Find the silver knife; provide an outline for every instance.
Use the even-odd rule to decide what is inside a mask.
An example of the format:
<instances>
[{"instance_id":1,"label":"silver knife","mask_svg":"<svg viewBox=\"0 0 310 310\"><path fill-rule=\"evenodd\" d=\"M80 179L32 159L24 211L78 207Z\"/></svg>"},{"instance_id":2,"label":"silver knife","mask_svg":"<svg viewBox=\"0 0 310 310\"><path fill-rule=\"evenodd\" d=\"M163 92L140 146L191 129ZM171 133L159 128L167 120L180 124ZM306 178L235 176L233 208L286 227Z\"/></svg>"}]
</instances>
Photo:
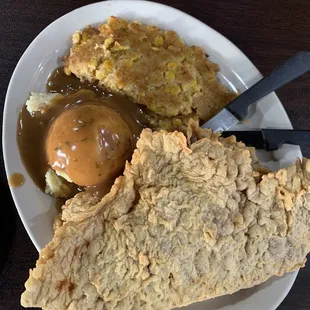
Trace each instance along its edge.
<instances>
[{"instance_id":1,"label":"silver knife","mask_svg":"<svg viewBox=\"0 0 310 310\"><path fill-rule=\"evenodd\" d=\"M227 105L221 111L202 126L204 128L209 128L216 132L217 131L226 131L234 125L243 120L247 117L249 106L265 96L297 78L310 70L310 52L304 51L305 52L300 52L293 56L267 76L263 78L251 87L237 97Z\"/></svg>"}]
</instances>

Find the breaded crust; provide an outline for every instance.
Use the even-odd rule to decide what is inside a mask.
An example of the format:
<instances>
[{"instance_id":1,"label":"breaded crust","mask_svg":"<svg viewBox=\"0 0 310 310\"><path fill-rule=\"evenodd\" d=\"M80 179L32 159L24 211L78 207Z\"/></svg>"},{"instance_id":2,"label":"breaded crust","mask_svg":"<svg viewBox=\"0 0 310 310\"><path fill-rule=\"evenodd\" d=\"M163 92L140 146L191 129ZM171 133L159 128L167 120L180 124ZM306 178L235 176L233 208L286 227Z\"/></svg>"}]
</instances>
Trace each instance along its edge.
<instances>
[{"instance_id":1,"label":"breaded crust","mask_svg":"<svg viewBox=\"0 0 310 310\"><path fill-rule=\"evenodd\" d=\"M150 110L163 117L196 115L203 120L207 120L213 116L236 95L230 92L222 85L217 82L217 76L218 66L208 60L203 50L195 46L187 46L174 31L166 31L153 26L142 25L137 22L131 22L115 17L110 17L107 22L96 29L89 27L74 34L72 38L73 46L65 62L65 69L68 74L72 72L81 80L95 81L113 91L127 95L136 102L145 106Z\"/></svg>"},{"instance_id":2,"label":"breaded crust","mask_svg":"<svg viewBox=\"0 0 310 310\"><path fill-rule=\"evenodd\" d=\"M262 174L255 169L256 161L253 150L236 141L234 137L223 139L207 130L196 130L193 125L187 139L181 132L152 132L149 128L143 131L132 160L125 168L124 175L118 178L111 190L100 202L86 194L79 194L65 205L62 217L63 223L57 224L54 238L41 252L35 269L31 270L21 301L24 307L41 307L46 310L138 310L166 310L210 298L227 294L262 283L274 275L281 275L304 266L310 247L310 161L306 159L278 172Z\"/></svg>"}]
</instances>

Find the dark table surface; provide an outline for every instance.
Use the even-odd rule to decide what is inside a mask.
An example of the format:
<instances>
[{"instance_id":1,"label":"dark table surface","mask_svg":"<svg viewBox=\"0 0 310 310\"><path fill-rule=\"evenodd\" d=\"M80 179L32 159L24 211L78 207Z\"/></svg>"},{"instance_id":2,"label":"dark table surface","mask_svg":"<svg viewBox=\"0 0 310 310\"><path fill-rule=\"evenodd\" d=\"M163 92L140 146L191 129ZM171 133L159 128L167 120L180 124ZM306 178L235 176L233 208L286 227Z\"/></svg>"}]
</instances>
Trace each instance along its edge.
<instances>
[{"instance_id":1,"label":"dark table surface","mask_svg":"<svg viewBox=\"0 0 310 310\"><path fill-rule=\"evenodd\" d=\"M310 28L310 0L238 0L170 0L161 2L182 10L199 19L224 35L239 47L253 62L263 74L270 72L276 65L281 63L296 52L302 50L310 50L309 32ZM40 31L57 18L74 9L93 2L84 0L0 0L0 103L2 108L10 77L17 62L27 47ZM13 310L22 308L19 304L20 295L24 288L24 282L27 278L29 268L33 267L38 255L17 214L8 188L3 163L2 151L0 157L1 178L0 239L0 309ZM278 94L295 128L310 130L310 73L281 89ZM291 291L278 309L282 310L295 309L305 310L310 308L310 263L300 271L297 279ZM310 149L302 149L304 156L310 157Z\"/></svg>"}]
</instances>

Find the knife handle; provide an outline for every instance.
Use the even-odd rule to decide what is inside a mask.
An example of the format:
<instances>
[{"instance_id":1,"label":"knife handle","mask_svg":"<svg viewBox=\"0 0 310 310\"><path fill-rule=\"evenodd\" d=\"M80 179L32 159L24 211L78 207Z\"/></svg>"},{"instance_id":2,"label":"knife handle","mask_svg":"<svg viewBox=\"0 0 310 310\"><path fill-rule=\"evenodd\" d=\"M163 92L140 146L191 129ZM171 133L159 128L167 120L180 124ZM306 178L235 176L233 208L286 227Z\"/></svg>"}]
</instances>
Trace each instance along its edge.
<instances>
[{"instance_id":1,"label":"knife handle","mask_svg":"<svg viewBox=\"0 0 310 310\"><path fill-rule=\"evenodd\" d=\"M272 129L261 129L262 134L265 142L265 147L267 151L271 151L276 150L283 144L288 144L304 146L310 146L310 130L294 130L276 129L278 130Z\"/></svg>"},{"instance_id":2,"label":"knife handle","mask_svg":"<svg viewBox=\"0 0 310 310\"><path fill-rule=\"evenodd\" d=\"M271 73L259 81L247 90L241 94L235 99L226 106L227 110L240 120L242 120L247 117L248 111L248 107L253 103L257 101L265 96L270 93L276 90L291 81L292 81L310 70L310 52L304 51L298 53L294 56L289 59L283 64L276 69Z\"/></svg>"}]
</instances>

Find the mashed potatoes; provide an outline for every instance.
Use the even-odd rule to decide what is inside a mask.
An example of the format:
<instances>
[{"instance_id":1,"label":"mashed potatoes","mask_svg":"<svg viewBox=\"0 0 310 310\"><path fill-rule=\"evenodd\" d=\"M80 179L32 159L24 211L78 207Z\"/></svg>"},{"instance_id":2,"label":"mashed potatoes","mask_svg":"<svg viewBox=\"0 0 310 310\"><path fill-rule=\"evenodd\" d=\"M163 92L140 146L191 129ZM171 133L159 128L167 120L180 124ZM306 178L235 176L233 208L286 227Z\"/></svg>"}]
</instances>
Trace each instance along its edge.
<instances>
[{"instance_id":1,"label":"mashed potatoes","mask_svg":"<svg viewBox=\"0 0 310 310\"><path fill-rule=\"evenodd\" d=\"M35 155L42 164L42 169L38 169L37 160L33 161L34 170L39 172L42 179L45 174L45 182L42 180L45 187L45 192L54 196L70 198L78 191L86 189L104 195L109 184L121 173L126 161L130 159L137 138L140 134L140 129L128 124L128 117L115 108L116 99L108 99L97 97L91 90L82 90L65 96L56 93L52 94L32 93L26 105L30 135L30 142L26 145L38 151ZM34 123L38 127L30 127ZM31 115L29 119L28 111Z\"/></svg>"},{"instance_id":2,"label":"mashed potatoes","mask_svg":"<svg viewBox=\"0 0 310 310\"><path fill-rule=\"evenodd\" d=\"M52 195L56 197L66 197L69 193L70 195L70 188L67 183L65 179L56 174L55 170L49 169L46 173L45 177L46 183L45 193L48 194Z\"/></svg>"},{"instance_id":3,"label":"mashed potatoes","mask_svg":"<svg viewBox=\"0 0 310 310\"><path fill-rule=\"evenodd\" d=\"M55 170L49 169L48 170L45 175L46 186L45 189L45 193L52 195L56 197L66 197L70 192L70 187L67 181L71 181L67 175L63 173L60 175L56 174ZM26 101L26 105L27 111L31 114L38 112L42 113L46 112L53 99L58 96L62 95L58 94L36 93L32 92L29 99Z\"/></svg>"},{"instance_id":4,"label":"mashed potatoes","mask_svg":"<svg viewBox=\"0 0 310 310\"><path fill-rule=\"evenodd\" d=\"M27 109L30 114L37 112L39 112L44 113L48 107L50 103L55 97L60 96L62 96L60 94L56 94L38 93L32 92L29 99L26 101L26 105Z\"/></svg>"},{"instance_id":5,"label":"mashed potatoes","mask_svg":"<svg viewBox=\"0 0 310 310\"><path fill-rule=\"evenodd\" d=\"M76 184L80 186L95 186L117 176L121 171L125 165L126 160L130 158L133 147L132 133L130 128L120 115L113 110L101 104L85 103L65 110L58 116L54 119L48 131L45 144L46 153L49 166L57 172L64 173Z\"/></svg>"}]
</instances>

